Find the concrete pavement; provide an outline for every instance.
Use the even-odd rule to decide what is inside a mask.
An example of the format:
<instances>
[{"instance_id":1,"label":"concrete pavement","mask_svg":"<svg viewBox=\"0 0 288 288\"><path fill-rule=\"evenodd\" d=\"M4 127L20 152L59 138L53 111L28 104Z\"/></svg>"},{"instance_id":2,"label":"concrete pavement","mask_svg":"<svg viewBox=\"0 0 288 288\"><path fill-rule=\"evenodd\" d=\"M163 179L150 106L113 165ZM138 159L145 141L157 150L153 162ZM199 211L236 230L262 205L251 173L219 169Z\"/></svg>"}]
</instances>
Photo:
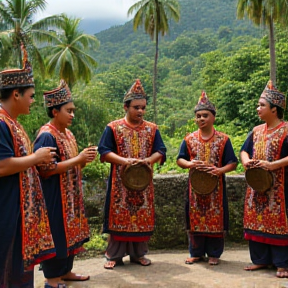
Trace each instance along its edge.
<instances>
[{"instance_id":1,"label":"concrete pavement","mask_svg":"<svg viewBox=\"0 0 288 288\"><path fill-rule=\"evenodd\" d=\"M124 266L115 267L114 270L107 270L103 268L104 260L103 256L84 260L76 260L74 266L74 272L90 275L90 280L83 282L66 282L66 286L70 288L129 288L133 287L146 288L170 287L176 288L180 287L209 288L288 288L288 279L280 279L276 277L276 269L269 269L250 272L244 271L243 267L250 263L250 259L248 249L245 245L238 247L226 247L218 266L211 266L206 262L201 262L190 265L185 264L184 262L188 255L188 251L174 251L151 251L147 257L152 260L152 265L147 267L129 263L129 257L124 258ZM44 288L44 281L42 271L38 271L38 265L35 268L35 288Z\"/></svg>"}]
</instances>

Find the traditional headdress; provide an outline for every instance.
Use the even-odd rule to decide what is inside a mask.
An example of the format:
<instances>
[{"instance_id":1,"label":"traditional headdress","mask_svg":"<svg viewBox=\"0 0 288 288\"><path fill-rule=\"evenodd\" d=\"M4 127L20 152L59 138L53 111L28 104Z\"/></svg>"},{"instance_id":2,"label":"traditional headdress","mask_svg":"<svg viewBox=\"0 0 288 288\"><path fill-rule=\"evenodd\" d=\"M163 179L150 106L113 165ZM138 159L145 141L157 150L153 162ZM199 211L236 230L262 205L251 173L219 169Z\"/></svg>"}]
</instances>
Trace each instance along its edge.
<instances>
[{"instance_id":1,"label":"traditional headdress","mask_svg":"<svg viewBox=\"0 0 288 288\"><path fill-rule=\"evenodd\" d=\"M23 44L22 43L21 47L23 54L23 69L15 69L5 70L0 72L0 90L5 89L15 88L28 87L33 87L35 86L33 76L32 67L29 61L28 60L28 55L26 50Z\"/></svg>"},{"instance_id":2,"label":"traditional headdress","mask_svg":"<svg viewBox=\"0 0 288 288\"><path fill-rule=\"evenodd\" d=\"M286 106L286 100L285 95L277 90L275 86L273 86L273 84L272 80L269 80L267 84L260 97L263 98L272 104L281 108L285 110Z\"/></svg>"},{"instance_id":3,"label":"traditional headdress","mask_svg":"<svg viewBox=\"0 0 288 288\"><path fill-rule=\"evenodd\" d=\"M123 101L124 103L130 100L141 99L146 99L147 97L143 87L140 80L138 78L129 90L125 95Z\"/></svg>"},{"instance_id":4,"label":"traditional headdress","mask_svg":"<svg viewBox=\"0 0 288 288\"><path fill-rule=\"evenodd\" d=\"M56 89L49 91L47 91L43 93L43 97L45 102L45 106L48 108L49 107L53 107L61 104L66 103L73 101L72 98L71 92L68 86L64 80L62 78L60 81L60 85Z\"/></svg>"},{"instance_id":5,"label":"traditional headdress","mask_svg":"<svg viewBox=\"0 0 288 288\"><path fill-rule=\"evenodd\" d=\"M207 96L205 91L202 91L202 93L198 101L198 103L195 107L194 110L195 114L197 111L204 110L209 110L215 117L216 113L216 109L214 105L209 101L208 96Z\"/></svg>"}]
</instances>

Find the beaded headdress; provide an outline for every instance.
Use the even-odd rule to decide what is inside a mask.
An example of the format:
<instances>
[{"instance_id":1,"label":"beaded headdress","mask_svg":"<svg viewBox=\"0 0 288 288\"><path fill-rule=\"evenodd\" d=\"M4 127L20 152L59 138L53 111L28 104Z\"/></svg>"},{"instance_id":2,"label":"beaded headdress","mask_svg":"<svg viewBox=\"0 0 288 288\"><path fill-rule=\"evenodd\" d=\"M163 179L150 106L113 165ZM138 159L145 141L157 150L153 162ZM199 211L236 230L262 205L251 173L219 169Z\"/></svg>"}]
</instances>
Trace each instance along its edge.
<instances>
[{"instance_id":1,"label":"beaded headdress","mask_svg":"<svg viewBox=\"0 0 288 288\"><path fill-rule=\"evenodd\" d=\"M66 103L73 101L72 98L71 92L68 86L64 80L62 78L60 81L60 84L56 89L49 91L44 92L43 95L46 107L53 107L61 104Z\"/></svg>"},{"instance_id":2,"label":"beaded headdress","mask_svg":"<svg viewBox=\"0 0 288 288\"><path fill-rule=\"evenodd\" d=\"M272 80L269 80L266 86L261 95L261 98L263 98L272 104L281 108L285 110L286 106L286 99L284 94L278 91L274 85L273 84Z\"/></svg>"},{"instance_id":3,"label":"beaded headdress","mask_svg":"<svg viewBox=\"0 0 288 288\"><path fill-rule=\"evenodd\" d=\"M146 99L147 97L143 87L140 80L138 78L129 90L125 95L123 101L124 103L130 100L141 99Z\"/></svg>"},{"instance_id":4,"label":"beaded headdress","mask_svg":"<svg viewBox=\"0 0 288 288\"><path fill-rule=\"evenodd\" d=\"M33 76L32 66L28 60L28 55L26 50L23 44L22 43L21 48L23 55L23 69L14 69L4 70L0 72L0 90L5 89L15 88L28 87L33 87L35 86Z\"/></svg>"},{"instance_id":5,"label":"beaded headdress","mask_svg":"<svg viewBox=\"0 0 288 288\"><path fill-rule=\"evenodd\" d=\"M210 102L208 96L207 96L205 91L202 91L202 93L199 99L197 104L194 109L195 114L198 111L205 110L209 110L215 117L216 113L216 109L214 105Z\"/></svg>"}]
</instances>

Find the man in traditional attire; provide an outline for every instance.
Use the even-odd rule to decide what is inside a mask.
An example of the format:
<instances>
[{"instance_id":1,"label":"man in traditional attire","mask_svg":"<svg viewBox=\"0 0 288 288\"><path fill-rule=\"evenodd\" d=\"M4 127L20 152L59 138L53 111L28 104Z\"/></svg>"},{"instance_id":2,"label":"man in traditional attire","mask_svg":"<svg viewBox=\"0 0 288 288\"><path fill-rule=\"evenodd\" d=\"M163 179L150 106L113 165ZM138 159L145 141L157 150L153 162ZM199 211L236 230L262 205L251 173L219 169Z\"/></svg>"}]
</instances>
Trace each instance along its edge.
<instances>
[{"instance_id":1,"label":"man in traditional attire","mask_svg":"<svg viewBox=\"0 0 288 288\"><path fill-rule=\"evenodd\" d=\"M29 114L31 105L34 101L35 90L31 64L28 62L26 50L22 46L23 54L23 69L5 70L0 72L0 99L1 103L0 110L0 185L1 189L0 198L0 288L29 288L33 287L33 267L43 259L51 257L55 254L53 241L49 226L47 212L38 174L35 165L53 162L55 153L52 148L42 148L33 154L30 139L16 118L21 114Z\"/></svg>"},{"instance_id":2,"label":"man in traditional attire","mask_svg":"<svg viewBox=\"0 0 288 288\"><path fill-rule=\"evenodd\" d=\"M103 267L107 269L112 269L117 265L124 265L122 258L126 255L130 255L130 261L145 266L151 265L151 261L144 257L148 250L148 241L153 233L155 223L154 206L154 189L152 179L147 187L142 191L137 191L124 186L120 176L121 172L127 165L139 163L145 163L152 168L154 163L159 162L163 164L166 158L166 149L161 137L160 133L156 125L143 119L146 110L147 98L143 88L138 78L124 97L124 108L126 115L124 118L114 121L108 124L101 138L98 150L101 155L101 162L105 161L111 163L111 169L108 184L104 215L103 233L110 233L106 255L107 261Z\"/></svg>"},{"instance_id":3,"label":"man in traditional attire","mask_svg":"<svg viewBox=\"0 0 288 288\"><path fill-rule=\"evenodd\" d=\"M240 155L243 166L247 169L254 167L262 168L271 171L273 178L273 184L266 192L262 193L254 190L248 185L247 189L244 210L244 223L245 239L249 241L250 256L253 264L243 269L250 271L266 268L273 263L277 268L277 277L284 278L288 278L288 221L287 217L288 185L287 177L288 153L288 128L287 123L283 121L283 115L286 105L285 96L274 87L270 80L259 98L257 112L259 116L265 123L255 127L249 134L241 149Z\"/></svg>"},{"instance_id":4,"label":"man in traditional attire","mask_svg":"<svg viewBox=\"0 0 288 288\"><path fill-rule=\"evenodd\" d=\"M53 90L44 93L45 103L47 110L48 116L52 118L50 122L41 127L34 144L34 152L43 147L56 147L56 162L50 165L43 166L39 166L39 170L44 194L47 206L50 225L56 249L56 257L42 262L43 273L46 279L46 288L55 287L64 281L84 281L89 279L89 276L79 275L71 272L73 265L74 255L83 249L82 245L89 240L89 228L87 219L85 216L83 198L81 169L85 164L94 160L96 156L96 147L85 148L81 153L78 153L77 143L72 133L67 127L71 125L74 117L75 106L73 102L71 93L65 81L61 79L60 86Z\"/></svg>"},{"instance_id":5,"label":"man in traditional attire","mask_svg":"<svg viewBox=\"0 0 288 288\"><path fill-rule=\"evenodd\" d=\"M211 193L206 193L201 194L194 189L193 184L189 181L188 185L186 205L186 222L188 233L189 247L190 257L186 259L185 264L192 264L202 259L207 253L209 265L218 265L220 257L224 249L224 235L228 228L228 205L226 191L225 173L235 170L238 162L233 150L229 137L225 134L215 130L214 125L216 112L215 107L209 100L204 90L194 110L197 124L199 129L187 135L182 142L177 160L177 164L182 168L189 169L191 174L196 169L204 171L218 176L218 182L214 189Z\"/></svg>"}]
</instances>

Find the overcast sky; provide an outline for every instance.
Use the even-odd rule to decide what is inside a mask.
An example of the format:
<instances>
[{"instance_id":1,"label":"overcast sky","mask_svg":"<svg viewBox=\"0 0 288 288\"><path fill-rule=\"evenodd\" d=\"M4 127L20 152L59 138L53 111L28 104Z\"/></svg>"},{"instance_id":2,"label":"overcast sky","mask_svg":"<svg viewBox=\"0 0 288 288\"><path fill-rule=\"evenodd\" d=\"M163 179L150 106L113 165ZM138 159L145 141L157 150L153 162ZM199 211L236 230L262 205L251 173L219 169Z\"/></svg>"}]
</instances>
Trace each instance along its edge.
<instances>
[{"instance_id":1,"label":"overcast sky","mask_svg":"<svg viewBox=\"0 0 288 288\"><path fill-rule=\"evenodd\" d=\"M65 13L69 16L73 16L78 17L83 19L82 23L82 27L85 29L86 33L93 33L98 32L102 30L107 29L112 26L117 25L123 24L132 19L132 17L128 18L127 13L128 9L135 3L140 0L46 0L47 3L45 11L39 14L37 18L41 18L56 14ZM93 20L94 22L89 21L89 22L85 20ZM87 25L93 26L88 28Z\"/></svg>"},{"instance_id":2,"label":"overcast sky","mask_svg":"<svg viewBox=\"0 0 288 288\"><path fill-rule=\"evenodd\" d=\"M85 19L105 19L103 20L114 18L118 20L128 21L127 14L128 9L138 0L46 0L47 4L44 12L45 16L62 13L63 12L71 16L76 16Z\"/></svg>"}]
</instances>

